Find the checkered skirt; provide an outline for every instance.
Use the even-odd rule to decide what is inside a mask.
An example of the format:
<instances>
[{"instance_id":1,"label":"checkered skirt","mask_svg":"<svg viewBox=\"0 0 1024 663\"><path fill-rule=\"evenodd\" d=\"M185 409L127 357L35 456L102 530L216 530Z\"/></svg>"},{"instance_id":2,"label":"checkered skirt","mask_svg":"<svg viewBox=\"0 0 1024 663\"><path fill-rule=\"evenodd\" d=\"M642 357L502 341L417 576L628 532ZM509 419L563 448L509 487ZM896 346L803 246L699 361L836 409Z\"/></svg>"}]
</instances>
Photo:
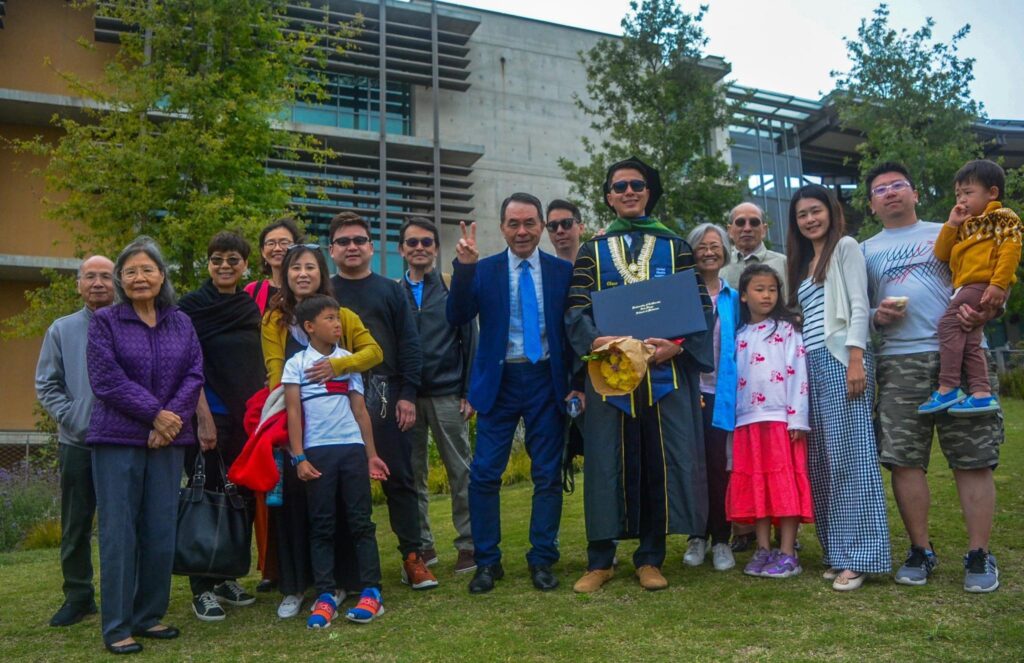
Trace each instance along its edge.
<instances>
[{"instance_id":1,"label":"checkered skirt","mask_svg":"<svg viewBox=\"0 0 1024 663\"><path fill-rule=\"evenodd\" d=\"M808 469L811 485L816 533L824 552L824 562L831 567L869 573L888 573L891 569L890 542L885 499L872 420L872 408L875 392L873 355L864 353L867 389L861 397L851 401L847 396L846 367L824 347L807 352L807 366L810 379L810 431L808 441Z\"/></svg>"}]
</instances>

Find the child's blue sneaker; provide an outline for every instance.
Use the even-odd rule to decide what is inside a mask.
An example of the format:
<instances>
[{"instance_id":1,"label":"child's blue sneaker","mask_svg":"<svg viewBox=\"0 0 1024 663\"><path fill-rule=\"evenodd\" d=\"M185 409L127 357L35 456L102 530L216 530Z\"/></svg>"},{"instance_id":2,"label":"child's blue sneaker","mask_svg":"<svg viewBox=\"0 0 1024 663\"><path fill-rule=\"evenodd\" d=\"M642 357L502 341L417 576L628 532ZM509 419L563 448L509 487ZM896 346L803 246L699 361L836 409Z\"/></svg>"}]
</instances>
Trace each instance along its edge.
<instances>
[{"instance_id":1,"label":"child's blue sneaker","mask_svg":"<svg viewBox=\"0 0 1024 663\"><path fill-rule=\"evenodd\" d=\"M949 408L949 414L956 417L966 418L980 416L1000 410L1000 406L996 398L992 396L977 398L970 396Z\"/></svg>"},{"instance_id":2,"label":"child's blue sneaker","mask_svg":"<svg viewBox=\"0 0 1024 663\"><path fill-rule=\"evenodd\" d=\"M937 413L948 409L964 400L968 396L959 388L942 396L937 390L932 393L928 400L921 404L918 408L918 415L928 415Z\"/></svg>"},{"instance_id":3,"label":"child's blue sneaker","mask_svg":"<svg viewBox=\"0 0 1024 663\"><path fill-rule=\"evenodd\" d=\"M335 616L337 607L332 593L324 593L319 596L316 602L312 613L307 621L307 628L312 629L326 628L330 626L331 622Z\"/></svg>"},{"instance_id":4,"label":"child's blue sneaker","mask_svg":"<svg viewBox=\"0 0 1024 663\"><path fill-rule=\"evenodd\" d=\"M382 597L379 590L373 587L363 590L359 602L346 613L346 618L357 623L367 623L384 614L384 609Z\"/></svg>"}]
</instances>

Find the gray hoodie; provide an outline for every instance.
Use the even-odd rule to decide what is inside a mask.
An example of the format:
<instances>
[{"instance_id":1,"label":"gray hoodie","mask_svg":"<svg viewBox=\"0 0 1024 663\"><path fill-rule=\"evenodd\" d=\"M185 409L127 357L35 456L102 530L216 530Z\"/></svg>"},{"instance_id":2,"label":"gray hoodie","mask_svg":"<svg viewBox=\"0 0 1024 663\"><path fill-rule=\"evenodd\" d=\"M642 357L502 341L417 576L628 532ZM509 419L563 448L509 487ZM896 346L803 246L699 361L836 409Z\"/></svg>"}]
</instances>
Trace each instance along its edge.
<instances>
[{"instance_id":1,"label":"gray hoodie","mask_svg":"<svg viewBox=\"0 0 1024 663\"><path fill-rule=\"evenodd\" d=\"M86 306L75 313L58 319L48 329L43 342L37 366L35 382L37 397L45 409L58 422L60 443L85 448L85 437L89 426L94 397L88 377L86 355L89 324L94 312Z\"/></svg>"}]
</instances>

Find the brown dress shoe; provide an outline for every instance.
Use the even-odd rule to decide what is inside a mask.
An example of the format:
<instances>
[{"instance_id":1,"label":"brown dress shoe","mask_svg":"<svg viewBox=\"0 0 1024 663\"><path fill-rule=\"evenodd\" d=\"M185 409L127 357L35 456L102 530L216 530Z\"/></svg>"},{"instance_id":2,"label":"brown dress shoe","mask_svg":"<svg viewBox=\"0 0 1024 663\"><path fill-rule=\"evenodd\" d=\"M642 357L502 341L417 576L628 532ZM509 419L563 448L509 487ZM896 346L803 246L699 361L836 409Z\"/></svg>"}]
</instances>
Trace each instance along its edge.
<instances>
[{"instance_id":1,"label":"brown dress shoe","mask_svg":"<svg viewBox=\"0 0 1024 663\"><path fill-rule=\"evenodd\" d=\"M643 565L636 570L636 574L642 587L649 591L654 591L666 589L669 584L667 580L662 574L659 568L651 565Z\"/></svg>"},{"instance_id":2,"label":"brown dress shoe","mask_svg":"<svg viewBox=\"0 0 1024 663\"><path fill-rule=\"evenodd\" d=\"M596 569L589 570L574 584L573 589L575 593L592 593L598 590L614 576L614 569Z\"/></svg>"}]
</instances>

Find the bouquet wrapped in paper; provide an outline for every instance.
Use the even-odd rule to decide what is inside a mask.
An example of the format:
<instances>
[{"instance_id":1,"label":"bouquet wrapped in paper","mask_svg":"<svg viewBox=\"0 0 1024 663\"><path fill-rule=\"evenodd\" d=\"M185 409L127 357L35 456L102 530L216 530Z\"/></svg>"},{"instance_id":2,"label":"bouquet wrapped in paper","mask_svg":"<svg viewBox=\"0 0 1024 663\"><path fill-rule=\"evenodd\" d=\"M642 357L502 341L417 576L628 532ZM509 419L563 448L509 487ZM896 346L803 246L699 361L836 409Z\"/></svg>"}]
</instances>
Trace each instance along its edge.
<instances>
[{"instance_id":1,"label":"bouquet wrapped in paper","mask_svg":"<svg viewBox=\"0 0 1024 663\"><path fill-rule=\"evenodd\" d=\"M647 372L649 358L654 354L654 349L633 337L620 337L612 340L597 348L583 359L588 362L588 373L596 392L604 396L617 396L632 393L640 384Z\"/></svg>"}]
</instances>

